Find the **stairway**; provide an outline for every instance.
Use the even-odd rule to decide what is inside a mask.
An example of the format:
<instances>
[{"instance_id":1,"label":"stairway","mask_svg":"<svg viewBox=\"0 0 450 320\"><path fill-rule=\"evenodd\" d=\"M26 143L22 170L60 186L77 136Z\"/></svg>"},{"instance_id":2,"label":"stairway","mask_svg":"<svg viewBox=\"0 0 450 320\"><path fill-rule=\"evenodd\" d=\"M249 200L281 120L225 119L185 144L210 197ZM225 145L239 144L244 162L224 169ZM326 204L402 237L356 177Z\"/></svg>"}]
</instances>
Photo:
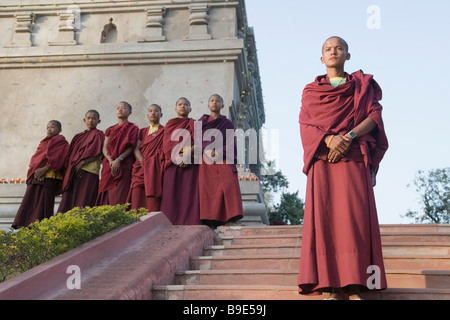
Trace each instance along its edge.
<instances>
[{"instance_id":1,"label":"stairway","mask_svg":"<svg viewBox=\"0 0 450 320\"><path fill-rule=\"evenodd\" d=\"M325 296L303 296L298 294L297 286L301 241L301 226L239 227L223 227L219 229L220 240L213 246L205 247L203 256L191 259L190 270L177 273L174 285L153 287L153 297L157 300L322 300ZM367 299L382 300L450 300L450 225L382 225L381 230L384 259L389 290L368 293L363 297Z\"/></svg>"}]
</instances>

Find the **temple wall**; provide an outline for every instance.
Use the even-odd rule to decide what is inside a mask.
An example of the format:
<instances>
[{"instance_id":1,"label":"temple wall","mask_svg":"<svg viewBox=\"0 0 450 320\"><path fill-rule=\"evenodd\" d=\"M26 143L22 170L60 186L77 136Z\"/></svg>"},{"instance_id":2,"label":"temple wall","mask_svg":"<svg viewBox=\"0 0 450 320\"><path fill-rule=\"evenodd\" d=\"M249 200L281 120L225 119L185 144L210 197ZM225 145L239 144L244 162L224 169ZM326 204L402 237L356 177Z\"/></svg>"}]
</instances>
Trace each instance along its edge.
<instances>
[{"instance_id":1,"label":"temple wall","mask_svg":"<svg viewBox=\"0 0 450 320\"><path fill-rule=\"evenodd\" d=\"M220 93L225 101L224 114L230 117L237 127L259 129L264 121L264 109L260 87L257 65L250 64L249 60L256 61L256 50L247 51L255 45L251 30L247 25L244 1L123 1L58 1L12 0L0 8L0 103L0 152L2 159L0 163L0 179L25 178L30 158L45 135L46 123L53 118L61 121L63 126L62 134L70 141L75 134L85 129L82 120L87 109L95 109L100 112L102 121L98 128L103 130L116 123L115 106L119 101L127 101L134 107L130 120L142 127L147 126L146 109L152 102L163 106L162 125L175 116L174 107L177 99L183 95L191 101L193 109L191 117L197 118L208 112L207 101L211 94Z\"/></svg>"}]
</instances>

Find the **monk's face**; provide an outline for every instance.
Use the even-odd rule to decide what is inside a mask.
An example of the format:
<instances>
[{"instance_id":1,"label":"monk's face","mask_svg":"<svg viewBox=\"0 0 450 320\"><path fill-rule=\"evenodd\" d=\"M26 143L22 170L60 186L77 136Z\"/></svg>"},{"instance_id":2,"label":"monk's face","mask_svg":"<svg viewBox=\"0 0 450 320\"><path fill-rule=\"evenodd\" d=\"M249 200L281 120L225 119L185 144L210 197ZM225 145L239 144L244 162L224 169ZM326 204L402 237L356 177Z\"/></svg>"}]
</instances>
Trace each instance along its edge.
<instances>
[{"instance_id":1,"label":"monk's face","mask_svg":"<svg viewBox=\"0 0 450 320\"><path fill-rule=\"evenodd\" d=\"M209 100L208 107L212 112L215 112L220 113L220 111L223 107L222 99L218 96L217 95L213 95Z\"/></svg>"},{"instance_id":2,"label":"monk's face","mask_svg":"<svg viewBox=\"0 0 450 320\"><path fill-rule=\"evenodd\" d=\"M175 110L176 112L179 117L186 118L189 114L191 110L191 109L190 105L188 101L184 99L179 99L181 100L178 100Z\"/></svg>"},{"instance_id":3,"label":"monk's face","mask_svg":"<svg viewBox=\"0 0 450 320\"><path fill-rule=\"evenodd\" d=\"M323 46L322 55L321 59L322 63L326 65L327 68L343 68L346 61L350 59L350 54L348 53L346 48L339 38L332 38L327 40Z\"/></svg>"},{"instance_id":4,"label":"monk's face","mask_svg":"<svg viewBox=\"0 0 450 320\"><path fill-rule=\"evenodd\" d=\"M116 107L116 114L119 119L126 119L131 115L131 111L128 106L123 103L119 103Z\"/></svg>"},{"instance_id":5,"label":"monk's face","mask_svg":"<svg viewBox=\"0 0 450 320\"><path fill-rule=\"evenodd\" d=\"M147 117L149 119L150 123L155 124L159 123L162 114L159 107L155 105L151 105L148 110Z\"/></svg>"},{"instance_id":6,"label":"monk's face","mask_svg":"<svg viewBox=\"0 0 450 320\"><path fill-rule=\"evenodd\" d=\"M58 135L61 131L61 129L54 123L53 122L49 122L47 125L47 135L50 136L54 136Z\"/></svg>"},{"instance_id":7,"label":"monk's face","mask_svg":"<svg viewBox=\"0 0 450 320\"><path fill-rule=\"evenodd\" d=\"M84 119L84 122L88 130L95 129L100 122L100 120L97 115L96 113L90 112L91 113L87 113Z\"/></svg>"}]
</instances>

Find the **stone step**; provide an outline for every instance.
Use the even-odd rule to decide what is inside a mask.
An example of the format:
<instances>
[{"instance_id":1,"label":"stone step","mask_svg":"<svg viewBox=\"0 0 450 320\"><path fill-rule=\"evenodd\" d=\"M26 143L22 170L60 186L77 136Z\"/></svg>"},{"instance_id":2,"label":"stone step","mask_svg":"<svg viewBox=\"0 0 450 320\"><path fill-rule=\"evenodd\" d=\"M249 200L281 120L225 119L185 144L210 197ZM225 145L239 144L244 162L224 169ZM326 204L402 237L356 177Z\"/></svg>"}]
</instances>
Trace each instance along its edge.
<instances>
[{"instance_id":1,"label":"stone step","mask_svg":"<svg viewBox=\"0 0 450 320\"><path fill-rule=\"evenodd\" d=\"M175 285L155 287L154 294L155 299L205 300L322 300L327 296L303 296L298 294L297 283L300 258L302 226L273 226L263 227L232 226L218 228L221 241L204 248L204 256L191 259L190 270L177 273L175 277ZM450 225L381 225L381 231L385 268L389 289L379 292L371 292L366 294L367 299L396 300L425 300L450 299Z\"/></svg>"},{"instance_id":2,"label":"stone step","mask_svg":"<svg viewBox=\"0 0 450 320\"><path fill-rule=\"evenodd\" d=\"M290 269L292 270L257 270L191 270L183 272L177 272L175 280L175 285L221 285L226 283L228 285L260 285L291 286L296 284L298 279L298 270ZM388 287L417 288L433 288L446 289L450 288L450 271L438 270L388 270L386 272Z\"/></svg>"},{"instance_id":3,"label":"stone step","mask_svg":"<svg viewBox=\"0 0 450 320\"><path fill-rule=\"evenodd\" d=\"M431 242L450 243L450 232L381 232L381 236L382 242L401 242L405 243L424 242Z\"/></svg>"},{"instance_id":4,"label":"stone step","mask_svg":"<svg viewBox=\"0 0 450 320\"><path fill-rule=\"evenodd\" d=\"M266 269L273 269L277 270L288 269L299 269L300 255L296 254L274 254L272 255L255 255L213 256L202 256L191 259L191 270L211 270L234 269L261 269L261 265ZM450 255L396 255L384 254L384 261L386 270L393 269L407 269L414 270L418 269L429 270L450 270Z\"/></svg>"},{"instance_id":5,"label":"stone step","mask_svg":"<svg viewBox=\"0 0 450 320\"><path fill-rule=\"evenodd\" d=\"M301 235L292 233L283 233L277 234L272 234L243 235L227 236L221 236L223 245L235 245L258 244L297 244L301 243ZM388 242L405 242L409 243L424 242L431 242L450 243L450 233L444 232L435 233L433 232L381 232L381 238L383 243Z\"/></svg>"},{"instance_id":6,"label":"stone step","mask_svg":"<svg viewBox=\"0 0 450 320\"><path fill-rule=\"evenodd\" d=\"M383 255L383 258L386 270L404 269L415 270L417 269L422 270L450 270L450 255Z\"/></svg>"},{"instance_id":7,"label":"stone step","mask_svg":"<svg viewBox=\"0 0 450 320\"><path fill-rule=\"evenodd\" d=\"M418 288L393 288L378 292L372 292L364 294L364 298L368 300L434 300L450 300L450 289Z\"/></svg>"},{"instance_id":8,"label":"stone step","mask_svg":"<svg viewBox=\"0 0 450 320\"><path fill-rule=\"evenodd\" d=\"M302 226L274 226L256 227L234 226L219 227L219 234L222 236L233 236L264 235L295 234L299 235L302 231ZM431 233L450 233L450 225L421 224L412 224L408 225L380 225L380 229L381 233L388 232L401 232L399 233L408 232Z\"/></svg>"},{"instance_id":9,"label":"stone step","mask_svg":"<svg viewBox=\"0 0 450 320\"><path fill-rule=\"evenodd\" d=\"M238 245L218 245L206 247L204 251L204 256L218 256L241 255L254 255L259 254L263 255L272 254L300 254L301 244L289 243L287 244L260 244ZM450 243L422 242L413 243L393 242L385 242L383 245L383 254L405 254L409 255L414 254L443 255L450 255Z\"/></svg>"},{"instance_id":10,"label":"stone step","mask_svg":"<svg viewBox=\"0 0 450 320\"><path fill-rule=\"evenodd\" d=\"M312 296L303 296L299 294L297 288L292 286L269 286L247 285L243 286L239 285L198 285L194 286L178 285L173 285L171 286L155 286L153 289L153 294L154 300L321 300L324 298L320 296L310 297Z\"/></svg>"},{"instance_id":11,"label":"stone step","mask_svg":"<svg viewBox=\"0 0 450 320\"><path fill-rule=\"evenodd\" d=\"M322 300L327 297L326 295L308 296L300 295L296 286L281 286L259 285L204 285L193 286L183 285L172 285L170 286L155 286L153 289L153 296L155 300L254 300ZM391 288L386 290L367 293L362 296L369 300L450 300L450 289L445 289L423 288L419 289L407 288Z\"/></svg>"},{"instance_id":12,"label":"stone step","mask_svg":"<svg viewBox=\"0 0 450 320\"><path fill-rule=\"evenodd\" d=\"M221 236L231 237L234 236L263 235L292 234L299 235L302 230L302 226L276 226L254 227L232 226L227 226L218 228L219 234Z\"/></svg>"},{"instance_id":13,"label":"stone step","mask_svg":"<svg viewBox=\"0 0 450 320\"><path fill-rule=\"evenodd\" d=\"M245 255L257 255L280 254L300 254L301 244L261 244L239 245L218 245L206 247L204 250L204 256L222 256Z\"/></svg>"}]
</instances>

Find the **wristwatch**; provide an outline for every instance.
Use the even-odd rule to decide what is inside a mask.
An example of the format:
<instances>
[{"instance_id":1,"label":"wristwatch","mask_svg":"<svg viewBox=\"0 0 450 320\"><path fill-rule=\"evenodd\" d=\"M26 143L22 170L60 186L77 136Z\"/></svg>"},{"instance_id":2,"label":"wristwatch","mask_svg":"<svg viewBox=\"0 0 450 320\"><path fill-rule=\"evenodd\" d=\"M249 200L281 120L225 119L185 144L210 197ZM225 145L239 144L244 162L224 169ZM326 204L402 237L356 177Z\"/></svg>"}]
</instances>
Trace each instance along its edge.
<instances>
[{"instance_id":1,"label":"wristwatch","mask_svg":"<svg viewBox=\"0 0 450 320\"><path fill-rule=\"evenodd\" d=\"M347 134L351 137L352 140L356 138L357 137L355 133L353 131L349 131Z\"/></svg>"},{"instance_id":2,"label":"wristwatch","mask_svg":"<svg viewBox=\"0 0 450 320\"><path fill-rule=\"evenodd\" d=\"M121 161L123 161L125 159L121 156L120 156L117 158Z\"/></svg>"}]
</instances>

